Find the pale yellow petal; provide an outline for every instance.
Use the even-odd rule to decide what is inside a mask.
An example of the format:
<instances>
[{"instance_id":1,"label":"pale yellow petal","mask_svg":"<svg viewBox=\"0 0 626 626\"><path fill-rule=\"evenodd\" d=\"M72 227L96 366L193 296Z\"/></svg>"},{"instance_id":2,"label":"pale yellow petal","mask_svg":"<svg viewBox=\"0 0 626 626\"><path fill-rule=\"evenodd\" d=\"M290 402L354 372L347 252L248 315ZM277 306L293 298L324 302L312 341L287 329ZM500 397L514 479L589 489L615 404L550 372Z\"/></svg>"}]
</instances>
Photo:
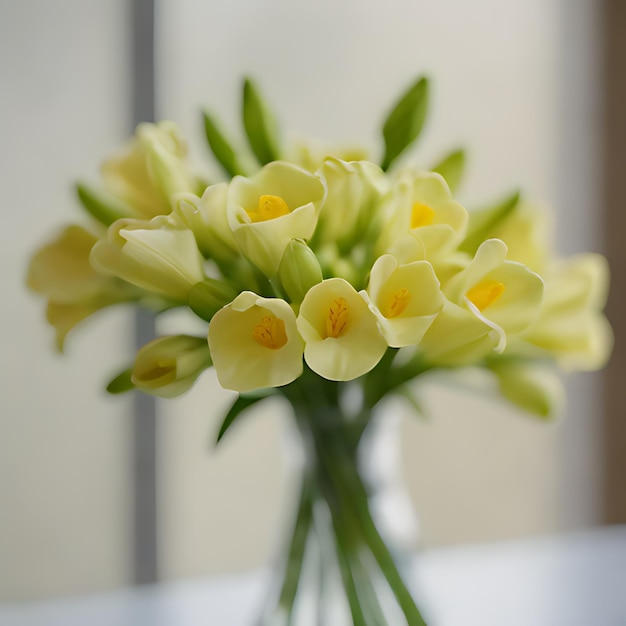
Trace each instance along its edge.
<instances>
[{"instance_id":1,"label":"pale yellow petal","mask_svg":"<svg viewBox=\"0 0 626 626\"><path fill-rule=\"evenodd\" d=\"M367 298L372 312L376 315L382 334L390 347L402 347L418 343L443 307L444 299L439 287L439 282L430 263L422 261L401 265L392 255L383 255L376 262L372 268Z\"/></svg>"},{"instance_id":2,"label":"pale yellow petal","mask_svg":"<svg viewBox=\"0 0 626 626\"><path fill-rule=\"evenodd\" d=\"M236 176L230 184L227 196L227 214L228 224L239 247L245 256L267 276L272 278L276 273L285 249L292 239L310 240L315 230L320 209L326 194L326 187L322 179L295 166L281 162L274 162L267 165L253 177L247 178ZM259 201L266 196L274 197L285 203L287 211L261 217L258 213Z\"/></svg>"},{"instance_id":3,"label":"pale yellow petal","mask_svg":"<svg viewBox=\"0 0 626 626\"><path fill-rule=\"evenodd\" d=\"M297 330L295 314L289 305L282 300L274 298L263 298L251 292L242 292L233 302L216 313L209 326L208 342L219 382L225 388L240 392L246 392L261 388L283 386L298 378L303 370L302 356L303 342Z\"/></svg>"},{"instance_id":4,"label":"pale yellow petal","mask_svg":"<svg viewBox=\"0 0 626 626\"><path fill-rule=\"evenodd\" d=\"M343 381L354 379L371 370L379 362L387 348L387 344L379 331L376 318L364 300L347 281L339 278L331 278L316 285L309 290L302 303L297 321L298 328L305 342L305 359L310 368L324 378Z\"/></svg>"}]
</instances>

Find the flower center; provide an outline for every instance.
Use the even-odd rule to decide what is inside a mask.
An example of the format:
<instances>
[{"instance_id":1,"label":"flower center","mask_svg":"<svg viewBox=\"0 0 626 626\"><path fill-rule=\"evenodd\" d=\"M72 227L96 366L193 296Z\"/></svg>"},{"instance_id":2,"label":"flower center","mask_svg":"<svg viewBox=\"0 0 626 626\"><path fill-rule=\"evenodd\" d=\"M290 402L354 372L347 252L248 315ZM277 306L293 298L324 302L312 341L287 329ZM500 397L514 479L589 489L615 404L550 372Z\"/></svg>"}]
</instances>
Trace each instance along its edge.
<instances>
[{"instance_id":1,"label":"flower center","mask_svg":"<svg viewBox=\"0 0 626 626\"><path fill-rule=\"evenodd\" d=\"M413 229L432 224L436 212L428 205L419 202L415 202L412 207L411 216L411 229Z\"/></svg>"},{"instance_id":2,"label":"flower center","mask_svg":"<svg viewBox=\"0 0 626 626\"><path fill-rule=\"evenodd\" d=\"M264 347L274 350L282 348L287 342L285 327L283 320L274 316L267 316L262 318L261 322L255 326L252 332L253 339L259 344Z\"/></svg>"},{"instance_id":3,"label":"flower center","mask_svg":"<svg viewBox=\"0 0 626 626\"><path fill-rule=\"evenodd\" d=\"M349 308L346 299L342 297L334 299L329 308L329 312L326 321L326 337L338 338L343 335L347 327L349 319Z\"/></svg>"},{"instance_id":4,"label":"flower center","mask_svg":"<svg viewBox=\"0 0 626 626\"><path fill-rule=\"evenodd\" d=\"M466 297L481 311L482 311L499 299L502 294L505 290L505 285L500 282L492 280L484 280L473 287L466 293Z\"/></svg>"},{"instance_id":5,"label":"flower center","mask_svg":"<svg viewBox=\"0 0 626 626\"><path fill-rule=\"evenodd\" d=\"M259 197L258 206L255 210L246 210L252 222L260 222L270 220L289 214L289 209L287 204L280 196L272 195L263 195Z\"/></svg>"},{"instance_id":6,"label":"flower center","mask_svg":"<svg viewBox=\"0 0 626 626\"><path fill-rule=\"evenodd\" d=\"M398 317L407 307L411 298L411 293L405 288L401 288L393 294L390 300L385 313L385 317L390 318Z\"/></svg>"}]
</instances>

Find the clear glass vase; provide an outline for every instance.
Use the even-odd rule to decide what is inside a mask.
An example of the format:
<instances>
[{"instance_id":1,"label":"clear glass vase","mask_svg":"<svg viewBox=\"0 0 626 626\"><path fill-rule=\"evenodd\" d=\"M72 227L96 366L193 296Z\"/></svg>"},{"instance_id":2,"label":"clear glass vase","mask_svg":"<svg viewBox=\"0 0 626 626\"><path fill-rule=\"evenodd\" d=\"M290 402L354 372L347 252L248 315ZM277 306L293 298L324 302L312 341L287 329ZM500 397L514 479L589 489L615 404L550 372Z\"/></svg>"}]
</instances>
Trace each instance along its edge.
<instances>
[{"instance_id":1,"label":"clear glass vase","mask_svg":"<svg viewBox=\"0 0 626 626\"><path fill-rule=\"evenodd\" d=\"M408 578L406 539L414 518L405 492L398 488L393 476L394 455L389 456L389 428L395 416L383 415L376 419L364 399L363 389L322 379L310 373L282 390L293 407L293 413L303 451L299 500L295 519L272 595L259 622L261 626L297 626L402 625L419 626L425 623L412 596ZM397 525L397 515L402 516L402 525Z\"/></svg>"}]
</instances>

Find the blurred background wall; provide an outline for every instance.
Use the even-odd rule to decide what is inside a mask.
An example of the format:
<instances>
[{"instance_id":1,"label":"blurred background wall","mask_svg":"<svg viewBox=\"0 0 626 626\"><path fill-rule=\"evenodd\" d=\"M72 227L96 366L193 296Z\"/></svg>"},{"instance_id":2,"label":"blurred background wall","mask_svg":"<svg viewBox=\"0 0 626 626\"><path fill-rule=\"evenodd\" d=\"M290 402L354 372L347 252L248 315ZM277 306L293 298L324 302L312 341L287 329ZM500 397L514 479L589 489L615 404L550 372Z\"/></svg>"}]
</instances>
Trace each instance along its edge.
<instances>
[{"instance_id":1,"label":"blurred background wall","mask_svg":"<svg viewBox=\"0 0 626 626\"><path fill-rule=\"evenodd\" d=\"M127 3L123 0L103 2L76 0L0 2L0 134L3 146L0 185L2 192L2 226L0 230L3 296L0 311L1 354L0 413L0 600L16 600L56 594L78 593L126 584L131 580L129 564L131 499L129 475L131 471L129 401L107 399L101 383L130 356L130 317L124 310L112 311L79 332L78 341L69 341L64 357L54 353L53 330L45 324L43 302L25 291L24 282L29 253L66 224L79 218L71 186L78 177L93 178L102 155L117 148L128 134L128 70Z\"/></svg>"},{"instance_id":2,"label":"blurred background wall","mask_svg":"<svg viewBox=\"0 0 626 626\"><path fill-rule=\"evenodd\" d=\"M322 0L314 4L273 0L208 3L197 0L162 0L157 3L157 117L177 120L191 141L194 160L205 169L209 158L201 137L200 108L207 105L233 130L237 129L242 75L254 76L278 114L288 139L310 136L334 142L362 143L379 156L378 127L392 100L421 72L433 78L432 104L428 125L413 158L426 168L451 148L467 146L471 160L460 200L475 207L521 185L530 199L558 208L557 244L564 253L598 248L603 233L595 215L598 197L597 140L600 88L597 67L597 6L590 0L485 0L427 3L393 0L384 3ZM130 405L127 399L108 399L100 391L109 374L128 359L132 343L130 317L120 310L77 330L63 359L51 354L52 332L42 324L42 303L25 293L21 283L28 253L61 224L76 217L70 181L95 175L98 163L125 138L129 117L129 1L30 0L0 5L1 126L6 149L0 174L5 201L1 254L9 292L0 313L3 336L0 455L0 601L76 593L128 584L131 579L132 482ZM547 426L479 395L434 384L423 390L429 422L405 415L402 423L404 466L426 546L505 539L593 525L601 521L599 384L596 376L573 379L568 408L559 423ZM272 555L275 536L287 514L289 437L280 408L274 404L242 422L217 451L210 445L229 396L208 372L187 396L159 405L157 459L160 576L168 580L259 566ZM170 317L161 328L179 328L188 321Z\"/></svg>"}]
</instances>

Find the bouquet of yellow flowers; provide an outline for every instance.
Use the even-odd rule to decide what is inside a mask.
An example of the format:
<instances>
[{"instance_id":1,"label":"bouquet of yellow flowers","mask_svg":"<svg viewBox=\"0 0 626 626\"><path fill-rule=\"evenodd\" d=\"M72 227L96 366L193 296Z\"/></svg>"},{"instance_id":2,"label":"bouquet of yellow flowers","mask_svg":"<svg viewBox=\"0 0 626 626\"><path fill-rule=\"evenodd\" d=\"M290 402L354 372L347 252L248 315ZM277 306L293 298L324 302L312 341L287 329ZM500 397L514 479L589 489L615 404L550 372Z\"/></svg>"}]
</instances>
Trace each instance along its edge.
<instances>
[{"instance_id":1,"label":"bouquet of yellow flowers","mask_svg":"<svg viewBox=\"0 0 626 626\"><path fill-rule=\"evenodd\" d=\"M394 104L383 126L384 154L379 164L340 150L284 149L279 141L274 117L251 80L244 81L242 122L252 155L237 149L210 113L203 115L208 144L229 180L211 185L193 173L186 159L186 145L174 123L141 124L126 150L102 165L102 189L81 184L76 188L82 205L93 219L87 226L71 225L33 255L27 285L47 298L47 319L55 328L60 350L69 331L100 308L128 302L158 312L186 306L208 324L207 334L157 337L138 351L134 364L109 383L111 393L135 388L165 398L186 392L205 369L214 367L221 386L239 393L223 419L218 442L241 413L265 398L279 393L290 403L307 451L299 505L276 606L265 615L268 624L296 624L296 600L304 585L302 573L307 554L316 549L328 555L342 582L346 624L425 623L368 506L368 486L358 470L359 445L379 403L390 394L412 395L412 381L427 371L478 366L491 372L503 397L530 412L548 418L555 410L561 391L557 371L601 368L611 351L612 333L602 312L608 285L607 262L598 254L583 254L563 261L552 257L544 215L515 192L487 208L467 211L452 195L463 174L464 151L453 152L428 172L397 160L420 135L428 107L428 81L422 77Z\"/></svg>"}]
</instances>

